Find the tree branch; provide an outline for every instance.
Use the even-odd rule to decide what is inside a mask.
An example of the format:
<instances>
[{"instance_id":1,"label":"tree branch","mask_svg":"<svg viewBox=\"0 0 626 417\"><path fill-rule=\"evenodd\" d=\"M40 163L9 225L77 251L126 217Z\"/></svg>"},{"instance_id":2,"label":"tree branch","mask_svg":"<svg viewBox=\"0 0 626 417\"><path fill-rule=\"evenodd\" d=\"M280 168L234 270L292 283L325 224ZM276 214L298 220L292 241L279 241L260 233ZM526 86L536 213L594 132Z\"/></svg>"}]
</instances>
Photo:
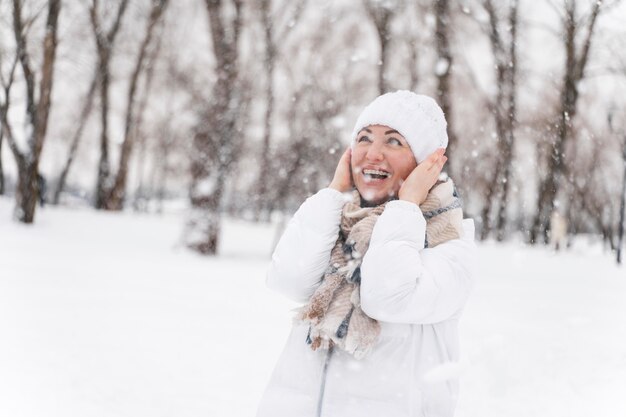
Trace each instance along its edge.
<instances>
[{"instance_id":1,"label":"tree branch","mask_svg":"<svg viewBox=\"0 0 626 417\"><path fill-rule=\"evenodd\" d=\"M233 44L238 46L239 37L241 29L242 21L242 0L233 0L235 8L235 15L233 19L232 25L233 35Z\"/></svg>"},{"instance_id":2,"label":"tree branch","mask_svg":"<svg viewBox=\"0 0 626 417\"><path fill-rule=\"evenodd\" d=\"M296 26L306 8L307 2L309 0L298 0L295 4L294 11L290 18L285 22L282 23L276 37L273 40L274 44L276 39L282 40L286 38L291 30ZM294 2L288 2L291 4ZM281 18L276 20L282 20Z\"/></svg>"},{"instance_id":3,"label":"tree branch","mask_svg":"<svg viewBox=\"0 0 626 417\"><path fill-rule=\"evenodd\" d=\"M92 0L92 5L90 9L90 17L94 34L96 39L97 45L99 50L110 50L115 40L116 35L118 34L123 16L127 8L128 0L122 0L118 8L115 19L111 27L105 35L101 26L98 9L99 5L99 0Z\"/></svg>"},{"instance_id":4,"label":"tree branch","mask_svg":"<svg viewBox=\"0 0 626 417\"><path fill-rule=\"evenodd\" d=\"M39 96L35 115L36 119L34 126L34 134L32 138L31 147L33 154L32 156L34 161L38 161L40 156L47 129L49 112L51 105L51 99L54 71L54 65L56 57L58 17L60 12L61 0L49 0L48 14L46 24L46 32L45 30L43 57Z\"/></svg>"},{"instance_id":5,"label":"tree branch","mask_svg":"<svg viewBox=\"0 0 626 417\"><path fill-rule=\"evenodd\" d=\"M8 107L5 105L0 105L0 126L3 132L7 139L10 148L15 158L17 164L20 171L24 169L26 164L26 159L23 153L19 149L14 137L12 129L9 123L7 115L8 111Z\"/></svg>"},{"instance_id":6,"label":"tree branch","mask_svg":"<svg viewBox=\"0 0 626 417\"><path fill-rule=\"evenodd\" d=\"M22 18L22 4L20 0L13 0L13 18L14 34L16 42L16 52L20 62L26 84L26 89L27 105L26 109L29 122L34 126L36 122L36 106L34 93L35 89L35 78L30 65L30 58L27 49L27 44L25 34L25 30Z\"/></svg>"},{"instance_id":7,"label":"tree branch","mask_svg":"<svg viewBox=\"0 0 626 417\"><path fill-rule=\"evenodd\" d=\"M118 9L115 20L106 37L108 45L113 45L116 35L118 34L121 23L122 18L124 14L128 4L128 0L122 0Z\"/></svg>"},{"instance_id":8,"label":"tree branch","mask_svg":"<svg viewBox=\"0 0 626 417\"><path fill-rule=\"evenodd\" d=\"M574 75L574 80L579 81L583 78L584 74L584 70L588 60L589 52L591 44L591 41L596 22L601 10L601 1L595 1L590 18L587 31L587 35L584 42L582 51L577 63Z\"/></svg>"}]
</instances>

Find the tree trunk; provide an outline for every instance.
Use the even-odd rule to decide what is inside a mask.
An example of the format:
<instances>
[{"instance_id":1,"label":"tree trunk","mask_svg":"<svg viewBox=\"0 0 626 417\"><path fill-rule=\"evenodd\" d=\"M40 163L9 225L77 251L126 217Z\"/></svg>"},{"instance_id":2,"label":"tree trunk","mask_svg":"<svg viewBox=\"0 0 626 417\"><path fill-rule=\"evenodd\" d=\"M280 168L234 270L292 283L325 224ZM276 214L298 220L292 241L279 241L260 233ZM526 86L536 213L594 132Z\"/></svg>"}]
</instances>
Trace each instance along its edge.
<instances>
[{"instance_id":1,"label":"tree trunk","mask_svg":"<svg viewBox=\"0 0 626 417\"><path fill-rule=\"evenodd\" d=\"M153 0L151 12L144 37L140 47L136 62L132 74L128 93L127 106L124 135L118 169L112 187L106 194L105 208L109 210L122 210L126 191L126 186L128 175L128 168L134 141L134 126L136 122L136 113L137 109L136 96L139 78L143 68L147 50L152 40L155 27L159 21L167 5L167 0Z\"/></svg>"},{"instance_id":2,"label":"tree trunk","mask_svg":"<svg viewBox=\"0 0 626 417\"><path fill-rule=\"evenodd\" d=\"M4 174L2 160L2 147L4 135L4 131L0 128L0 195L4 195L5 193L5 187Z\"/></svg>"},{"instance_id":3,"label":"tree trunk","mask_svg":"<svg viewBox=\"0 0 626 417\"><path fill-rule=\"evenodd\" d=\"M5 136L5 131L10 131L10 126L8 126L8 113L10 105L11 90L15 79L15 72L19 59L17 52L11 65L9 74L6 80L0 76L0 80L2 84L4 96L4 102L0 102L0 195L4 195L5 191L5 180L2 162L2 147ZM12 137L7 133L7 139L9 146L15 157L19 169L20 165L24 165L23 157Z\"/></svg>"},{"instance_id":4,"label":"tree trunk","mask_svg":"<svg viewBox=\"0 0 626 417\"><path fill-rule=\"evenodd\" d=\"M562 178L565 166L565 157L564 150L570 137L571 121L576 114L578 95L578 83L582 80L587 63L592 39L594 31L595 23L600 12L602 2L595 2L589 20L586 37L582 46L582 51L578 52L576 46L576 36L580 29L579 21L576 16L576 1L565 2L566 10L566 17L564 23L564 40L566 56L564 77L560 100L560 111L557 123L557 135L552 145L550 157L548 163L548 173L540 183L538 203L530 234L530 243L537 243L539 239L545 244L548 240L549 226L549 219L555 205L556 198L562 185Z\"/></svg>"},{"instance_id":5,"label":"tree trunk","mask_svg":"<svg viewBox=\"0 0 626 417\"><path fill-rule=\"evenodd\" d=\"M108 124L109 96L109 70L108 57L102 56L100 60L100 65L99 67L100 73L99 77L100 81L100 101L101 107L100 116L101 122L100 145L100 156L98 166L98 172L97 176L95 208L100 209L104 209L107 198L107 192L109 185L110 172L109 149Z\"/></svg>"},{"instance_id":6,"label":"tree trunk","mask_svg":"<svg viewBox=\"0 0 626 417\"><path fill-rule=\"evenodd\" d=\"M219 0L205 0L209 21L217 79L213 87L211 99L204 113L200 118L194 138L191 165L192 182L190 192L191 211L186 236L186 243L188 247L203 254L210 255L216 254L218 249L221 220L220 210L225 181L231 172L231 166L236 158L240 133L237 128L241 101L238 78L238 50L241 25L242 0L233 0L235 15L229 26L223 16L223 3Z\"/></svg>"},{"instance_id":7,"label":"tree trunk","mask_svg":"<svg viewBox=\"0 0 626 417\"><path fill-rule=\"evenodd\" d=\"M170 165L169 158L171 147L174 142L168 132L168 138L160 138L161 156L159 159L160 170L154 175L158 174L158 179L152 189L154 191L157 202L157 213L163 213L163 203L167 187L167 180L170 174Z\"/></svg>"},{"instance_id":8,"label":"tree trunk","mask_svg":"<svg viewBox=\"0 0 626 417\"><path fill-rule=\"evenodd\" d=\"M380 50L380 57L378 77L378 82L379 94L383 94L387 92L389 88L386 78L386 71L388 64L388 53L389 49L388 47L389 41L388 28L388 24L386 21L385 24L384 29L378 31Z\"/></svg>"},{"instance_id":9,"label":"tree trunk","mask_svg":"<svg viewBox=\"0 0 626 417\"><path fill-rule=\"evenodd\" d=\"M621 191L620 206L620 210L618 226L617 237L618 241L617 246L617 257L616 259L618 264L621 264L622 258L621 258L623 246L624 238L624 225L626 214L626 136L623 137L622 150L623 176Z\"/></svg>"},{"instance_id":10,"label":"tree trunk","mask_svg":"<svg viewBox=\"0 0 626 417\"><path fill-rule=\"evenodd\" d=\"M33 223L36 206L39 196L38 191L36 170L32 164L25 169L18 171L18 178L16 192L16 206L14 214L15 218L20 221L28 224Z\"/></svg>"},{"instance_id":11,"label":"tree trunk","mask_svg":"<svg viewBox=\"0 0 626 417\"><path fill-rule=\"evenodd\" d=\"M260 10L262 24L264 31L264 40L265 44L264 57L266 73L266 106L264 118L264 131L263 136L260 173L253 199L256 220L269 221L274 207L271 193L268 189L268 178L274 168L271 153L271 142L273 134L273 127L272 120L274 112L275 93L274 88L274 74L280 45L276 44L276 39L280 39L281 45L285 42L288 35L299 19L305 7L307 0L291 1L285 1L276 8L271 6L275 0L258 0L258 6ZM281 28L277 25L286 20L279 17L286 14L287 6L295 3L290 18ZM278 11L273 13L273 9Z\"/></svg>"},{"instance_id":12,"label":"tree trunk","mask_svg":"<svg viewBox=\"0 0 626 417\"><path fill-rule=\"evenodd\" d=\"M380 60L379 65L378 80L379 94L383 94L387 92L389 88L386 78L386 74L388 65L389 46L389 17L385 17L384 21L378 31L380 50Z\"/></svg>"},{"instance_id":13,"label":"tree trunk","mask_svg":"<svg viewBox=\"0 0 626 417\"><path fill-rule=\"evenodd\" d=\"M395 12L394 7L394 3L382 3L369 0L365 0L364 3L366 10L375 26L378 37L380 49L380 58L378 64L378 86L379 94L383 94L389 90L389 86L386 77L386 71L388 64L389 52L390 26L391 20Z\"/></svg>"},{"instance_id":14,"label":"tree trunk","mask_svg":"<svg viewBox=\"0 0 626 417\"><path fill-rule=\"evenodd\" d=\"M497 181L488 181L485 197L485 203L481 211L481 228L480 239L483 240L487 239L491 233L491 212L497 191L498 191L498 185ZM498 178L500 175L501 165L501 159L497 157L495 171L493 178Z\"/></svg>"},{"instance_id":15,"label":"tree trunk","mask_svg":"<svg viewBox=\"0 0 626 417\"><path fill-rule=\"evenodd\" d=\"M496 239L501 242L505 237L506 218L509 201L509 188L513 158L514 134L516 114L516 71L517 59L516 55L517 27L517 0L512 0L508 18L508 28L504 32L500 30L500 19L492 1L484 0L483 5L489 16L489 35L492 53L495 63L497 92L492 110L494 117L497 141L496 167L495 168L494 183L489 185L487 196L482 214L484 226L481 233L481 237L486 238L491 231L491 213L494 207L498 203L498 209L496 229ZM510 32L510 36L506 40L503 33Z\"/></svg>"},{"instance_id":16,"label":"tree trunk","mask_svg":"<svg viewBox=\"0 0 626 417\"><path fill-rule=\"evenodd\" d=\"M137 119L134 125L134 135L137 141L138 150L137 159L138 186L135 191L133 205L135 211L141 210L140 204L140 200L144 200L142 204L147 207L150 199L150 195L145 195L144 184L144 167L146 156L146 135L143 131L143 123L145 112L151 92L154 78L155 62L161 50L161 43L162 37L158 36L155 48L151 51L146 68L145 84L142 97L139 101L137 115ZM167 154L160 153L163 156L157 156L158 162L152 165L159 165L159 163L163 163L162 158L167 158ZM160 138L167 133L160 130L159 135Z\"/></svg>"},{"instance_id":17,"label":"tree trunk","mask_svg":"<svg viewBox=\"0 0 626 417\"><path fill-rule=\"evenodd\" d=\"M435 35L435 43L437 54L437 61L435 71L437 79L437 87L436 98L443 111L447 122L448 144L446 152L448 159L446 169L452 177L456 173L454 154L457 144L457 138L454 131L453 114L453 109L451 97L452 93L450 84L451 80L451 73L453 65L453 59L450 46L450 31L451 25L450 18L450 4L449 0L435 0L435 16L436 20ZM458 176L462 176L462 172L458 172Z\"/></svg>"},{"instance_id":18,"label":"tree trunk","mask_svg":"<svg viewBox=\"0 0 626 417\"><path fill-rule=\"evenodd\" d=\"M122 19L127 8L128 0L122 0L118 8L115 19L111 27L106 33L101 26L98 8L99 0L92 0L92 5L90 9L90 15L92 27L98 55L98 75L101 110L100 114L101 122L100 147L100 154L95 194L95 207L98 209L106 208L106 202L110 191L111 183L110 173L108 119L109 102L110 71L109 67L113 49L114 51L115 40L120 28Z\"/></svg>"},{"instance_id":19,"label":"tree trunk","mask_svg":"<svg viewBox=\"0 0 626 417\"><path fill-rule=\"evenodd\" d=\"M55 205L59 204L60 196L64 189L66 184L67 177L78 150L78 146L85 126L93 107L94 96L96 91L98 75L95 73L86 96L79 120L77 128L73 136L67 158L58 180L57 186L54 194L52 203Z\"/></svg>"},{"instance_id":20,"label":"tree trunk","mask_svg":"<svg viewBox=\"0 0 626 417\"><path fill-rule=\"evenodd\" d=\"M49 0L48 5L48 10L45 35L43 41L43 56L40 79L38 100L35 100L36 77L31 68L21 13L22 3L18 0L14 0L13 21L18 54L26 83L27 112L26 119L29 126L30 135L28 137L28 154L23 156L18 162L18 184L16 192L16 205L14 215L19 221L29 224L34 221L35 210L39 192L37 184L38 166L46 134L51 103L51 96L53 84L54 66L56 55L58 18L61 5L60 0ZM2 121L8 123L8 116Z\"/></svg>"},{"instance_id":21,"label":"tree trunk","mask_svg":"<svg viewBox=\"0 0 626 417\"><path fill-rule=\"evenodd\" d=\"M267 105L264 118L264 131L261 160L260 176L257 184L256 201L256 217L259 221L264 212L264 208L269 210L269 205L266 203L268 198L266 189L271 169L270 154L272 130L272 119L274 103L274 93L273 84L276 49L273 34L273 24L271 14L271 0L261 0L260 3L265 39L265 57L266 79L266 103ZM263 220L268 221L270 217L271 213L268 212Z\"/></svg>"},{"instance_id":22,"label":"tree trunk","mask_svg":"<svg viewBox=\"0 0 626 417\"><path fill-rule=\"evenodd\" d=\"M510 173L509 167L512 162L512 153L515 101L514 72L513 67L515 46L514 27L510 28L512 32L508 50L505 47L505 41L500 30L500 19L491 0L485 0L483 6L489 16L489 36L493 58L495 65L497 93L492 105L491 111L494 117L497 142L497 149L495 165L494 181L489 183L485 200L485 205L481 213L482 222L481 239L486 239L491 232L491 212L499 200L499 209L497 222L498 240L503 239L503 232L506 216L508 185ZM516 23L516 17L513 13L515 9L514 3L508 23Z\"/></svg>"},{"instance_id":23,"label":"tree trunk","mask_svg":"<svg viewBox=\"0 0 626 417\"><path fill-rule=\"evenodd\" d=\"M505 122L506 130L502 157L504 168L503 174L501 182L502 188L501 200L498 214L497 229L497 241L503 241L505 237L506 231L507 209L509 205L509 194L511 179L511 169L513 165L513 155L515 140L515 130L517 122L517 108L516 104L517 96L517 54L516 50L517 42L518 10L518 0L512 0L509 16L510 39L508 55L509 63L507 73L507 111L505 117Z\"/></svg>"},{"instance_id":24,"label":"tree trunk","mask_svg":"<svg viewBox=\"0 0 626 417\"><path fill-rule=\"evenodd\" d=\"M411 39L410 43L409 62L409 71L410 75L409 88L410 91L417 91L419 84L419 78L418 63L419 57L415 43L417 43L417 39Z\"/></svg>"},{"instance_id":25,"label":"tree trunk","mask_svg":"<svg viewBox=\"0 0 626 417\"><path fill-rule=\"evenodd\" d=\"M195 157L192 163L192 173L195 183L195 187L192 186L191 201L192 208L191 217L188 225L192 232L186 236L188 247L202 254L209 255L213 255L217 253L221 228L221 215L220 210L224 187L224 176L228 167L224 166L220 167L216 172L206 172L206 162L200 157ZM203 140L199 136L195 140ZM207 190L208 186L212 189Z\"/></svg>"}]
</instances>

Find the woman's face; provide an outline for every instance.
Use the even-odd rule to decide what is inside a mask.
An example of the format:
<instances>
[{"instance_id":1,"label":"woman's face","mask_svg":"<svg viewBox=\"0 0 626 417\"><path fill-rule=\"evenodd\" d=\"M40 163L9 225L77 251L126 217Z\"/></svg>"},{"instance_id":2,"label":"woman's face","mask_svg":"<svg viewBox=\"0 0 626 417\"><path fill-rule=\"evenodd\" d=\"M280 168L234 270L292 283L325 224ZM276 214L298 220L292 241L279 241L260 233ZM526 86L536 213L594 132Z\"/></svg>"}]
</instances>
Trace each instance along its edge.
<instances>
[{"instance_id":1,"label":"woman's face","mask_svg":"<svg viewBox=\"0 0 626 417\"><path fill-rule=\"evenodd\" d=\"M352 152L351 163L354 183L362 198L370 204L380 204L397 195L402 183L417 165L415 158L405 138L392 128L381 125L371 125L361 130L356 137L356 143Z\"/></svg>"}]
</instances>

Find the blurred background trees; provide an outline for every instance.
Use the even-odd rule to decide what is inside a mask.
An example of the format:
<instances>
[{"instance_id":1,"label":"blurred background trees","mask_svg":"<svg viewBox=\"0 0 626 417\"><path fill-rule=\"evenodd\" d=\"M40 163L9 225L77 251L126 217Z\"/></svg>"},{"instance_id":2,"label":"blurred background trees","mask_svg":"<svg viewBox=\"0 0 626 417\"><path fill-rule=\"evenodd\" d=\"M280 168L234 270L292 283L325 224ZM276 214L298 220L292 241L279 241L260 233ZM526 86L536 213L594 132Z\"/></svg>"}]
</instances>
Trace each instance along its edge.
<instances>
[{"instance_id":1,"label":"blurred background trees","mask_svg":"<svg viewBox=\"0 0 626 417\"><path fill-rule=\"evenodd\" d=\"M74 2L59 0L15 0L0 2L0 193L15 197L17 220L30 224L35 218L37 198L43 197L55 204L90 204L99 209L161 211L166 202L187 200L186 245L206 255L218 252L221 219L225 214L257 221L286 217L309 195L328 184L360 109L379 93L404 88L436 97L448 116L450 140L448 170L463 197L466 215L475 219L479 238L507 239L516 234L529 243L546 243L550 234L550 219L557 210L566 221L569 234L601 233L607 247L617 251L623 215L626 90L624 34L626 7L621 1L547 0L543 1L441 0L284 1L280 0L123 0Z\"/></svg>"}]
</instances>

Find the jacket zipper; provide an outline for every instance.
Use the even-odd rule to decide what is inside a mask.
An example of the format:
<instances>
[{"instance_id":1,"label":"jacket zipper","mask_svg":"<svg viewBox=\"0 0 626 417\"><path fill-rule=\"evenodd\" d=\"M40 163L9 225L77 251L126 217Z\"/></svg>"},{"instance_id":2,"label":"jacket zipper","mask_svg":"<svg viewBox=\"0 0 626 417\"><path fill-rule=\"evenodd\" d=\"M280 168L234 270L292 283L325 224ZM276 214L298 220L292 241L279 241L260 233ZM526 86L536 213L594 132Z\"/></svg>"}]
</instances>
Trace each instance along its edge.
<instances>
[{"instance_id":1,"label":"jacket zipper","mask_svg":"<svg viewBox=\"0 0 626 417\"><path fill-rule=\"evenodd\" d=\"M333 352L333 346L330 346L328 350L325 358L324 367L323 366L321 381L319 394L317 408L317 412L316 417L322 417L322 408L324 395L325 391L325 387L327 371L330 359Z\"/></svg>"}]
</instances>

